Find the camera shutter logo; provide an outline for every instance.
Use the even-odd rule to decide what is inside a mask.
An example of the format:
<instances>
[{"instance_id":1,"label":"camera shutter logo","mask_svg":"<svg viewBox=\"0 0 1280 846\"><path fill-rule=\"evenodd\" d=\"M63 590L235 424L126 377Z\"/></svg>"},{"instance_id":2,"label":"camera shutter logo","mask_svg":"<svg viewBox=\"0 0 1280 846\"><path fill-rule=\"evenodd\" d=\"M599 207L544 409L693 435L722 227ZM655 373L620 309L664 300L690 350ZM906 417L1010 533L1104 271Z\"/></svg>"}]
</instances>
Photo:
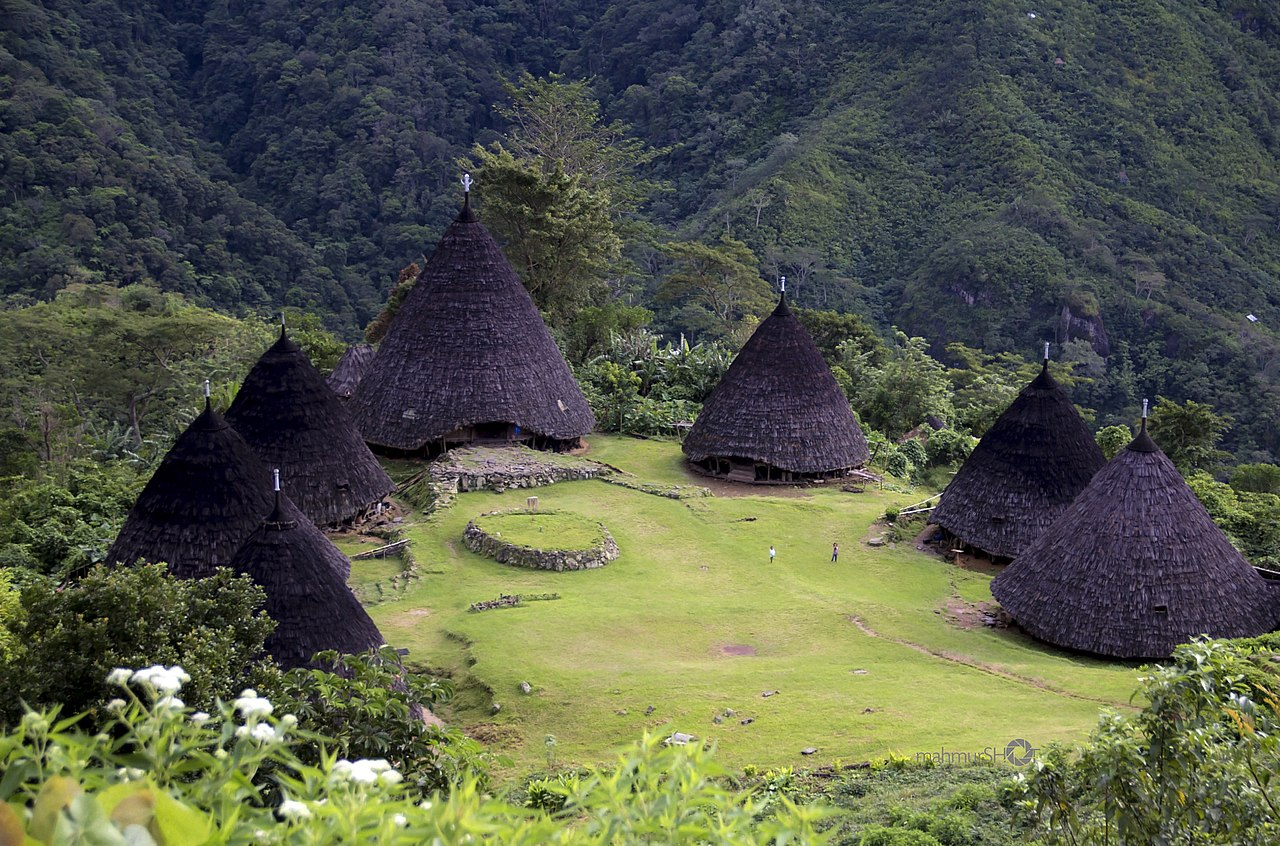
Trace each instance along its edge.
<instances>
[{"instance_id":1,"label":"camera shutter logo","mask_svg":"<svg viewBox=\"0 0 1280 846\"><path fill-rule=\"evenodd\" d=\"M1036 750L1029 742L1021 738L1015 738L1008 743L1005 750L1005 757L1006 761L1016 766L1023 766L1028 764L1034 759Z\"/></svg>"}]
</instances>

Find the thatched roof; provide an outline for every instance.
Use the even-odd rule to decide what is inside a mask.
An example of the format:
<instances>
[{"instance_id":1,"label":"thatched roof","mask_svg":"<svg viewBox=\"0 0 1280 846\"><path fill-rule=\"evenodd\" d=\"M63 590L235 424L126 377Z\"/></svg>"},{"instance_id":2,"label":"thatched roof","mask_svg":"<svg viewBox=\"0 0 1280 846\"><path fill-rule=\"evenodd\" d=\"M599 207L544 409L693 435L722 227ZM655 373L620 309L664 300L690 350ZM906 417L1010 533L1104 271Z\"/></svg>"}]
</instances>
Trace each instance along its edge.
<instances>
[{"instance_id":1,"label":"thatched roof","mask_svg":"<svg viewBox=\"0 0 1280 846\"><path fill-rule=\"evenodd\" d=\"M334 369L326 379L328 386L341 400L349 399L376 354L374 347L368 344L358 344L348 347Z\"/></svg>"},{"instance_id":2,"label":"thatched roof","mask_svg":"<svg viewBox=\"0 0 1280 846\"><path fill-rule=\"evenodd\" d=\"M682 445L687 458L694 462L713 457L747 458L796 473L818 473L862 466L870 459L866 440L846 398L817 347L787 305L784 293L773 313L759 325L708 398Z\"/></svg>"},{"instance_id":3,"label":"thatched roof","mask_svg":"<svg viewBox=\"0 0 1280 846\"><path fill-rule=\"evenodd\" d=\"M386 641L346 584L343 572L349 573L350 563L283 493L278 493L274 509L244 543L231 561L232 569L250 576L266 593L265 611L278 625L265 642L266 651L284 668L310 666L312 657L319 651L334 650L342 654L355 654L380 647Z\"/></svg>"},{"instance_id":4,"label":"thatched roof","mask_svg":"<svg viewBox=\"0 0 1280 846\"><path fill-rule=\"evenodd\" d=\"M1041 372L1018 396L986 433L945 490L930 520L965 542L994 556L1015 557L1054 522L1106 462L1098 445L1064 391L1049 374L1047 359Z\"/></svg>"},{"instance_id":5,"label":"thatched roof","mask_svg":"<svg viewBox=\"0 0 1280 846\"><path fill-rule=\"evenodd\" d=\"M361 434L373 445L412 452L460 428L485 423L508 423L557 440L574 440L594 427L593 414L530 297L496 243L467 205L447 230L407 296L349 404Z\"/></svg>"},{"instance_id":6,"label":"thatched roof","mask_svg":"<svg viewBox=\"0 0 1280 846\"><path fill-rule=\"evenodd\" d=\"M1230 544L1176 469L1146 433L1145 426L1136 439L1094 477L1063 515L992 582L992 593L1010 615L1031 635L1059 646L1123 659L1155 659L1169 656L1175 646L1203 633L1215 637L1256 636L1274 628L1277 616L1276 600L1265 581Z\"/></svg>"},{"instance_id":7,"label":"thatched roof","mask_svg":"<svg viewBox=\"0 0 1280 846\"><path fill-rule=\"evenodd\" d=\"M343 403L333 393L303 351L282 332L278 341L264 353L246 377L226 416L268 467L280 468L300 509L317 525L330 525L352 518L393 490L395 486L363 441Z\"/></svg>"},{"instance_id":8,"label":"thatched roof","mask_svg":"<svg viewBox=\"0 0 1280 846\"><path fill-rule=\"evenodd\" d=\"M214 567L226 565L248 535L252 533L272 507L270 476L264 465L236 431L207 402L204 411L181 434L142 491L107 555L107 562L131 565L140 560L168 563L175 576L198 579L212 574Z\"/></svg>"}]
</instances>

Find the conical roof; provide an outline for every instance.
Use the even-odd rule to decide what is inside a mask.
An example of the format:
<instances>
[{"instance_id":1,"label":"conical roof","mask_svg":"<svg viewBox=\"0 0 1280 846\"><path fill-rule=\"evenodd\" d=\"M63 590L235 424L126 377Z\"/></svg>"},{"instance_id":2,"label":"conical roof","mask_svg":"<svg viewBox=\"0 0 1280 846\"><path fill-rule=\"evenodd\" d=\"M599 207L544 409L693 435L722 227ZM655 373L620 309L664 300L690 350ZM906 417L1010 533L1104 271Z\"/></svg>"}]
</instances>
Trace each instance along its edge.
<instances>
[{"instance_id":1,"label":"conical roof","mask_svg":"<svg viewBox=\"0 0 1280 846\"><path fill-rule=\"evenodd\" d=\"M167 562L175 576L199 579L211 575L215 567L228 564L233 554L272 508L268 470L241 437L206 401L205 409L178 438L137 499L106 558L108 563L135 564L140 558L150 562Z\"/></svg>"},{"instance_id":2,"label":"conical roof","mask_svg":"<svg viewBox=\"0 0 1280 846\"><path fill-rule=\"evenodd\" d=\"M1060 518L992 581L991 592L1018 624L1035 637L1068 648L1123 659L1155 659L1170 656L1175 646L1201 634L1217 637L1256 636L1272 629L1276 622L1275 598L1265 581L1233 547L1172 464L1147 434L1144 430L1095 476Z\"/></svg>"},{"instance_id":3,"label":"conical roof","mask_svg":"<svg viewBox=\"0 0 1280 846\"><path fill-rule=\"evenodd\" d=\"M844 395L816 345L788 307L784 293L773 313L757 327L707 400L684 441L683 451L693 463L711 457L736 457L758 461L795 473L817 473L862 466L870 459L864 435Z\"/></svg>"},{"instance_id":4,"label":"conical roof","mask_svg":"<svg viewBox=\"0 0 1280 846\"><path fill-rule=\"evenodd\" d=\"M312 522L322 526L338 523L353 517L394 489L394 485L363 441L343 403L333 393L303 351L283 333L251 369L225 416L266 465L281 469L300 508Z\"/></svg>"},{"instance_id":5,"label":"conical roof","mask_svg":"<svg viewBox=\"0 0 1280 846\"><path fill-rule=\"evenodd\" d=\"M347 348L334 369L326 379L329 388L341 399L349 399L376 354L375 348L368 344L357 344Z\"/></svg>"},{"instance_id":6,"label":"conical roof","mask_svg":"<svg viewBox=\"0 0 1280 846\"><path fill-rule=\"evenodd\" d=\"M593 414L530 297L492 237L467 205L447 230L402 305L349 404L361 434L373 445L411 452L462 427L487 423L513 423L525 431L567 441L587 433L594 426Z\"/></svg>"},{"instance_id":7,"label":"conical roof","mask_svg":"<svg viewBox=\"0 0 1280 846\"><path fill-rule=\"evenodd\" d=\"M350 563L283 493L278 493L274 509L232 557L231 566L236 572L249 575L266 593L265 611L278 624L265 643L266 650L284 669L309 666L315 653L332 649L342 654L355 654L383 646L384 638L347 585L343 573L349 573Z\"/></svg>"},{"instance_id":8,"label":"conical roof","mask_svg":"<svg viewBox=\"0 0 1280 846\"><path fill-rule=\"evenodd\" d=\"M1038 536L1053 524L1106 461L1098 445L1064 391L1049 374L1047 359L1040 373L1018 396L986 433L945 490L930 520L964 541L994 556L1016 557Z\"/></svg>"}]
</instances>

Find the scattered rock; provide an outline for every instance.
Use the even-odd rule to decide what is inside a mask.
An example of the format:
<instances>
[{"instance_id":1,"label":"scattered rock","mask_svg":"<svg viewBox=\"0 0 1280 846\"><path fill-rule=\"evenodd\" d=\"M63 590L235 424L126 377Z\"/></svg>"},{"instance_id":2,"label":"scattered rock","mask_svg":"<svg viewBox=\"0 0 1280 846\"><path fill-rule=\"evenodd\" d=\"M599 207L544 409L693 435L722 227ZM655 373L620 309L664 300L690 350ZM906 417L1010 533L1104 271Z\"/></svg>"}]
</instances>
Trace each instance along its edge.
<instances>
[{"instance_id":1,"label":"scattered rock","mask_svg":"<svg viewBox=\"0 0 1280 846\"><path fill-rule=\"evenodd\" d=\"M868 674L868 670L860 668L852 671L854 675L864 675Z\"/></svg>"},{"instance_id":2,"label":"scattered rock","mask_svg":"<svg viewBox=\"0 0 1280 846\"><path fill-rule=\"evenodd\" d=\"M807 756L815 754L819 750L815 747L807 747L801 750L801 754Z\"/></svg>"},{"instance_id":3,"label":"scattered rock","mask_svg":"<svg viewBox=\"0 0 1280 846\"><path fill-rule=\"evenodd\" d=\"M667 745L672 745L683 746L696 739L695 736L681 732L675 732L663 742Z\"/></svg>"},{"instance_id":4,"label":"scattered rock","mask_svg":"<svg viewBox=\"0 0 1280 846\"><path fill-rule=\"evenodd\" d=\"M754 516L747 516L749 517L738 518L732 522L752 522L757 521L758 518Z\"/></svg>"},{"instance_id":5,"label":"scattered rock","mask_svg":"<svg viewBox=\"0 0 1280 846\"><path fill-rule=\"evenodd\" d=\"M491 713L496 714L500 712L501 708L500 703L494 702L491 706Z\"/></svg>"},{"instance_id":6,"label":"scattered rock","mask_svg":"<svg viewBox=\"0 0 1280 846\"><path fill-rule=\"evenodd\" d=\"M628 716L628 709L619 709L615 711L616 715L621 716Z\"/></svg>"},{"instance_id":7,"label":"scattered rock","mask_svg":"<svg viewBox=\"0 0 1280 846\"><path fill-rule=\"evenodd\" d=\"M529 694L532 692L532 688L530 684L526 681L522 681L519 686L520 691L525 694Z\"/></svg>"},{"instance_id":8,"label":"scattered rock","mask_svg":"<svg viewBox=\"0 0 1280 846\"><path fill-rule=\"evenodd\" d=\"M650 715L656 710L654 706L651 705L646 708L645 713L646 716Z\"/></svg>"},{"instance_id":9,"label":"scattered rock","mask_svg":"<svg viewBox=\"0 0 1280 846\"><path fill-rule=\"evenodd\" d=\"M736 716L736 712L732 709L726 709L723 713L723 717L730 718Z\"/></svg>"},{"instance_id":10,"label":"scattered rock","mask_svg":"<svg viewBox=\"0 0 1280 846\"><path fill-rule=\"evenodd\" d=\"M772 690L768 691L765 691L761 693L762 698L767 698L778 694L780 692L777 690Z\"/></svg>"},{"instance_id":11,"label":"scattered rock","mask_svg":"<svg viewBox=\"0 0 1280 846\"><path fill-rule=\"evenodd\" d=\"M875 709L870 707L863 709L862 713L865 714L875 713Z\"/></svg>"},{"instance_id":12,"label":"scattered rock","mask_svg":"<svg viewBox=\"0 0 1280 846\"><path fill-rule=\"evenodd\" d=\"M885 545L885 541L883 537L873 537L868 539L867 544L873 547L880 547Z\"/></svg>"},{"instance_id":13,"label":"scattered rock","mask_svg":"<svg viewBox=\"0 0 1280 846\"><path fill-rule=\"evenodd\" d=\"M754 718L746 718L742 720L741 719L740 724L743 725L749 725L754 722Z\"/></svg>"},{"instance_id":14,"label":"scattered rock","mask_svg":"<svg viewBox=\"0 0 1280 846\"><path fill-rule=\"evenodd\" d=\"M713 724L720 724L723 722L723 718L717 714L712 720Z\"/></svg>"}]
</instances>

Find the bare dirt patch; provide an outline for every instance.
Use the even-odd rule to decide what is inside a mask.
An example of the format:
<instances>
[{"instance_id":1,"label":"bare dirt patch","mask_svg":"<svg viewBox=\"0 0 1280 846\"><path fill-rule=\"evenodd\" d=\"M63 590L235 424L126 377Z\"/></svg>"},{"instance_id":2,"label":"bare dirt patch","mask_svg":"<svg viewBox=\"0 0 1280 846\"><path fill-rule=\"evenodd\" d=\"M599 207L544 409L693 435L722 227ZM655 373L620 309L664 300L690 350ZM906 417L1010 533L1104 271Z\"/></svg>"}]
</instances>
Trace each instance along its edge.
<instances>
[{"instance_id":1,"label":"bare dirt patch","mask_svg":"<svg viewBox=\"0 0 1280 846\"><path fill-rule=\"evenodd\" d=\"M429 608L417 608L398 613L391 618L392 625L398 627L412 627L422 619L430 616L435 612Z\"/></svg>"},{"instance_id":2,"label":"bare dirt patch","mask_svg":"<svg viewBox=\"0 0 1280 846\"><path fill-rule=\"evenodd\" d=\"M519 731L514 727L489 723L482 723L470 727L464 731L466 735L484 744L500 748L513 749L522 745Z\"/></svg>"},{"instance_id":3,"label":"bare dirt patch","mask_svg":"<svg viewBox=\"0 0 1280 846\"><path fill-rule=\"evenodd\" d=\"M756 648L743 644L725 644L720 647L721 654L729 656L753 656L757 654Z\"/></svg>"},{"instance_id":4,"label":"bare dirt patch","mask_svg":"<svg viewBox=\"0 0 1280 846\"><path fill-rule=\"evenodd\" d=\"M986 620L995 618L998 606L993 603L971 603L957 597L952 597L945 604L945 619L951 624L965 630L973 630L990 624Z\"/></svg>"}]
</instances>

